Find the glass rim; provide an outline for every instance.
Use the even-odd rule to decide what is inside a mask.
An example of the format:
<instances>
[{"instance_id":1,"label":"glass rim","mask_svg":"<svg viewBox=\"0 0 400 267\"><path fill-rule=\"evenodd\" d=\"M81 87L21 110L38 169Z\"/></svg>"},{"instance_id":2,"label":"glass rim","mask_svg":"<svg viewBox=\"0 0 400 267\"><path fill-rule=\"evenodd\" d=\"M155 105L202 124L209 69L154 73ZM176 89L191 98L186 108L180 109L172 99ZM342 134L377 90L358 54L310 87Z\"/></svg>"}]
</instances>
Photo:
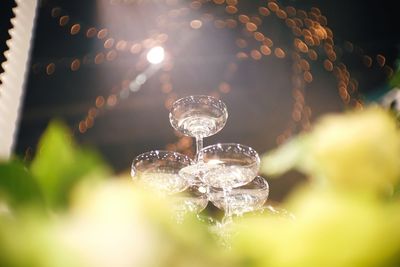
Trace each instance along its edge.
<instances>
[{"instance_id":1,"label":"glass rim","mask_svg":"<svg viewBox=\"0 0 400 267\"><path fill-rule=\"evenodd\" d=\"M178 105L181 102L187 99L194 98L203 98L211 100L217 102L217 103L222 105L225 110L227 110L226 104L221 100L215 97L208 95L190 95L188 96L182 97L173 102L172 107L171 105L170 111L174 110L174 107Z\"/></svg>"},{"instance_id":2,"label":"glass rim","mask_svg":"<svg viewBox=\"0 0 400 267\"><path fill-rule=\"evenodd\" d=\"M153 153L159 155L159 154L166 155L175 155L179 156L183 158L183 162L188 162L188 166L189 165L193 164L193 160L188 156L184 154L178 152L165 150L152 150L140 154L135 157L132 162L132 168L135 167L135 163L136 163L142 160L142 159L139 158L142 157L146 155L149 155Z\"/></svg>"},{"instance_id":3,"label":"glass rim","mask_svg":"<svg viewBox=\"0 0 400 267\"><path fill-rule=\"evenodd\" d=\"M254 152L254 157L256 158L256 162L248 165L257 164L259 164L261 160L260 159L258 152L256 150L249 146L237 143L217 143L215 144L209 145L201 149L200 152L202 152L204 156L204 151L213 147L224 146L224 147L233 146L240 146L240 147L252 152L253 154Z\"/></svg>"},{"instance_id":4,"label":"glass rim","mask_svg":"<svg viewBox=\"0 0 400 267\"><path fill-rule=\"evenodd\" d=\"M167 157L170 155L176 155L181 157L181 159L176 160L181 164L189 166L193 164L193 160L188 156L178 152L173 151L161 150L152 150L140 154L134 158L131 165L130 174L133 180L137 180L136 179L139 174L143 172L143 166L137 165L141 162L146 160L146 158L142 158L142 159L139 157L143 157L146 155L150 155L153 153L156 155L161 154L166 156ZM161 155L158 159L158 157L153 158L156 160L167 160L160 157L162 157ZM172 161L173 160L167 159L168 160Z\"/></svg>"},{"instance_id":5,"label":"glass rim","mask_svg":"<svg viewBox=\"0 0 400 267\"><path fill-rule=\"evenodd\" d=\"M202 153L203 157L208 153L204 152L205 150L213 147L224 146L241 146L239 147L244 148L247 150L254 154L252 155L246 155L246 158L254 158L255 160L254 162L242 165L240 166L246 167L257 166L258 170L260 167L261 161L260 157L255 149L249 146L244 145L237 143L219 143L211 145L202 148L199 152L200 153Z\"/></svg>"},{"instance_id":6,"label":"glass rim","mask_svg":"<svg viewBox=\"0 0 400 267\"><path fill-rule=\"evenodd\" d=\"M269 194L269 184L266 179L262 176L260 175L256 175L252 181L246 184L239 187L232 188L229 192L228 194L239 190L243 191L244 189L245 191L260 192L267 191L267 198ZM262 180L263 182L263 186L258 188L245 188L251 185L253 183L257 181L258 180ZM222 193L224 189L222 188L214 187L210 187L210 193L213 194L218 193Z\"/></svg>"}]
</instances>

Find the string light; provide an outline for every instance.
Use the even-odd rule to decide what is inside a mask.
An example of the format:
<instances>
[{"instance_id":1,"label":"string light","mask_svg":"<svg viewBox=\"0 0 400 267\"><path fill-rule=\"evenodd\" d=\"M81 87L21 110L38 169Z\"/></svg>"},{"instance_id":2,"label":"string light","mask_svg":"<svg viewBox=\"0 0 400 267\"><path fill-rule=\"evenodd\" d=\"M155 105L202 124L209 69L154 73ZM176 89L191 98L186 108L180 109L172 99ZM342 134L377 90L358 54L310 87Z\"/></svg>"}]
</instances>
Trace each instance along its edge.
<instances>
[{"instance_id":1,"label":"string light","mask_svg":"<svg viewBox=\"0 0 400 267\"><path fill-rule=\"evenodd\" d=\"M352 77L344 64L339 61L337 51L338 47L334 42L333 32L328 26L327 19L317 7L311 7L309 11L298 9L292 6L283 6L277 1L268 0L266 4L258 8L259 15L250 16L239 9L237 0L190 1L187 7L179 7L179 2L175 0L166 0L165 4L171 8L165 15L160 15L157 20L158 26L163 29L175 29L187 24L192 30L197 30L203 27L205 23L211 22L218 29L232 29L241 25L245 31L235 42L239 50L236 55L236 64L248 59L260 61L263 57L274 56L281 59L290 58L293 62L293 90L294 100L292 114L292 120L287 129L276 139L281 141L288 138L296 129L296 124L301 124L302 130L307 130L310 126L311 108L305 103L304 88L313 81L313 75L310 65L311 61L320 62L323 69L335 76L337 80L338 95L346 105L351 105L357 108L362 107L362 102L358 98L358 82ZM169 36L165 33L160 33L161 38L147 38L140 41L132 42L125 40L116 40L110 36L109 30L105 28L97 30L94 26L86 29L85 36L89 38L96 37L104 42L104 48L111 51L105 52L98 52L94 58L93 64L102 64L104 60L111 61L116 59L119 53L128 52L136 56L146 49L149 49L146 57L151 64L159 64L165 60L164 49L159 44L167 42ZM273 17L283 22L293 34L293 51L284 46L274 44L273 40L262 31L262 25L265 19L272 19ZM79 131L83 133L92 127L99 110L103 108L106 102L107 106L118 105L118 98L129 93L128 86L123 87L119 95L110 94L106 99L100 96L96 98L96 105L90 109L92 115L79 122ZM379 54L374 57L364 54L363 50L355 46L350 42L344 42L344 50L349 53L356 53L360 55L366 66L370 68L374 63L389 75L394 72L386 63L385 57ZM206 11L199 18L194 20L189 16L190 10L198 11L210 4L216 5L216 7L223 6L228 17L217 18L215 14L211 14ZM161 92L166 94L166 107L175 97L173 91L174 87L169 77L168 81L162 81ZM51 10L51 16L59 20L59 25L63 27L70 23L70 17L66 15L61 16L63 11L60 7L56 7ZM219 97L219 93L230 93L233 89L229 82L230 77L225 77L218 86L218 91L211 92ZM71 70L76 71L80 69L81 63L89 64L88 60L74 59L71 64ZM51 76L56 70L56 62L52 62L45 65L46 73ZM81 31L81 25L74 23L70 29L70 34L75 35ZM173 63L169 61L163 63L163 69L167 71L172 69ZM139 84L146 80L146 76L139 76L134 80ZM135 68L139 70L144 67L143 62L138 62ZM255 47L249 40L254 40L260 44ZM184 22L176 23L179 17L185 18ZM37 70L41 64L36 63L32 66ZM319 56L316 51L322 51ZM96 109L96 116L92 116L94 112ZM136 1L137 5L143 3Z\"/></svg>"}]
</instances>

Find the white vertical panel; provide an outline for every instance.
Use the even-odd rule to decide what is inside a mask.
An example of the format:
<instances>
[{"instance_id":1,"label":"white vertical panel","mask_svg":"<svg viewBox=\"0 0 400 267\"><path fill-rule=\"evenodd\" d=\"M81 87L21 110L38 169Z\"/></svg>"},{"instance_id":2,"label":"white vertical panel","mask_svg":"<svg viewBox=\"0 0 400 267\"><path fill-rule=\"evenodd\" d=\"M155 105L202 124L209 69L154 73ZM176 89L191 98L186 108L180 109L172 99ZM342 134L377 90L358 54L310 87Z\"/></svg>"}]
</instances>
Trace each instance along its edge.
<instances>
[{"instance_id":1,"label":"white vertical panel","mask_svg":"<svg viewBox=\"0 0 400 267\"><path fill-rule=\"evenodd\" d=\"M9 50L4 53L6 60L2 65L4 70L0 77L2 83L0 86L0 160L4 160L9 158L12 152L19 121L19 116L23 95L25 83L28 73L29 67L27 66L31 47L31 42L37 6L37 0L15 0L17 5L13 10L15 17L10 20L13 26L9 31L11 37L7 42Z\"/></svg>"}]
</instances>

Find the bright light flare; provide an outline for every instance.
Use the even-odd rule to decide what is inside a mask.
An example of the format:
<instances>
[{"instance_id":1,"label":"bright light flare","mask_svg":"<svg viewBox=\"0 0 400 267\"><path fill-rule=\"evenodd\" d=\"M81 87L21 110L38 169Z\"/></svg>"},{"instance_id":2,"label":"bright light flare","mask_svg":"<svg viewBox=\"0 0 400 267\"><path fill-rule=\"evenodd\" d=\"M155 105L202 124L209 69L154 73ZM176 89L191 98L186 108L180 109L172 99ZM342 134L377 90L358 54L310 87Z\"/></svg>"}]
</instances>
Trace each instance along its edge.
<instances>
[{"instance_id":1,"label":"bright light flare","mask_svg":"<svg viewBox=\"0 0 400 267\"><path fill-rule=\"evenodd\" d=\"M146 57L148 61L152 64L158 64L164 61L165 57L165 52L164 48L160 46L156 46L156 47L151 48L148 52Z\"/></svg>"}]
</instances>

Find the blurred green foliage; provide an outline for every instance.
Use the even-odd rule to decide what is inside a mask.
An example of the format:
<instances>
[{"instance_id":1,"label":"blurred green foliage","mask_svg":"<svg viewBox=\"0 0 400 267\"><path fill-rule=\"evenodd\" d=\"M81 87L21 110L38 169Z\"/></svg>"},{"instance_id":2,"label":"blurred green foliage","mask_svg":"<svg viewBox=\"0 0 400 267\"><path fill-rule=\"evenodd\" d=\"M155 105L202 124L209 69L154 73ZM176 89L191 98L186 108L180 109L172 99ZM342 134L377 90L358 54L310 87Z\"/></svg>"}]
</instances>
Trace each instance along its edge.
<instances>
[{"instance_id":1,"label":"blurred green foliage","mask_svg":"<svg viewBox=\"0 0 400 267\"><path fill-rule=\"evenodd\" d=\"M20 161L16 160L12 160L12 161L5 163L0 162L0 198L5 199L8 204L13 208L17 209L22 206L27 205L36 205L43 206L43 199L42 194L37 183L32 176L25 166Z\"/></svg>"},{"instance_id":2,"label":"blurred green foliage","mask_svg":"<svg viewBox=\"0 0 400 267\"><path fill-rule=\"evenodd\" d=\"M389 84L391 88L398 87L400 87L400 68L396 71L398 72L395 72L393 76L390 80Z\"/></svg>"},{"instance_id":3,"label":"blurred green foliage","mask_svg":"<svg viewBox=\"0 0 400 267\"><path fill-rule=\"evenodd\" d=\"M236 227L237 233L234 244L234 253L245 255L248 262L253 263L249 266L300 267L304 266L347 267L359 267L378 266L382 267L399 266L400 257L400 203L385 203L369 197L335 192L328 190L312 189L307 188L292 196L287 205L296 216L296 220L290 221L279 218L256 217L252 218L244 218Z\"/></svg>"},{"instance_id":4,"label":"blurred green foliage","mask_svg":"<svg viewBox=\"0 0 400 267\"><path fill-rule=\"evenodd\" d=\"M394 189L400 182L400 134L394 118L387 112L375 106L364 111L355 111L349 112L345 115L331 115L323 117L315 126L312 132L300 135L276 150L269 153L263 159L262 172L272 176L281 174L292 168L300 171L312 178L313 182L327 186L333 189L348 190L355 192L389 195L393 194Z\"/></svg>"},{"instance_id":5,"label":"blurred green foliage","mask_svg":"<svg viewBox=\"0 0 400 267\"><path fill-rule=\"evenodd\" d=\"M294 167L311 178L308 183L294 190L282 205L293 213L296 217L278 216L268 213L255 213L236 219L229 229L231 233L230 248L223 247L207 225L188 213L182 223L177 223L173 213L172 203L132 183L128 177L112 177L111 171L96 153L79 147L73 142L67 128L60 122L53 122L42 137L37 155L28 168L16 160L0 163L0 266L15 267L25 266L55 267L74 266L81 267L132 266L149 267L170 266L187 267L224 266L243 267L247 266L296 267L313 266L336 267L391 267L400 266L400 136L399 131L392 117L380 109L375 108L362 111L325 117L317 123L313 131L299 136L263 157L262 170L265 174L278 176Z\"/></svg>"},{"instance_id":6,"label":"blurred green foliage","mask_svg":"<svg viewBox=\"0 0 400 267\"><path fill-rule=\"evenodd\" d=\"M72 139L69 130L61 123L55 120L48 128L44 134L39 144L38 154L34 159L30 167L30 169L41 189L48 205L55 208L67 206L69 192L79 180L86 176L101 178L108 176L107 168L105 164L97 154L87 150L78 149Z\"/></svg>"}]
</instances>

